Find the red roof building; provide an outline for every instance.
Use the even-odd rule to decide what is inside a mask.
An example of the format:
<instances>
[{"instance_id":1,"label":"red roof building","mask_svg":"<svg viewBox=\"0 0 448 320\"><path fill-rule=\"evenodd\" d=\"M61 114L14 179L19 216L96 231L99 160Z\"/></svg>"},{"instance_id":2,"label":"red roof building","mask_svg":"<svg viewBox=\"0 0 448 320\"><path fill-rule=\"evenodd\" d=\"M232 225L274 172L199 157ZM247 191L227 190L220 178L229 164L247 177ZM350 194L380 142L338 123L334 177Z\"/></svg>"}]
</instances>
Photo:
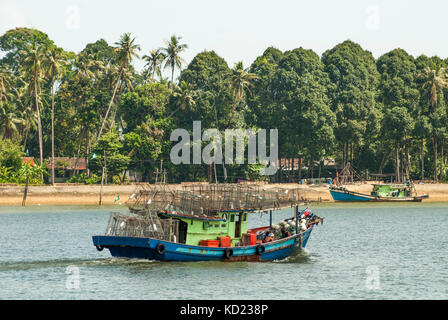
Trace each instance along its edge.
<instances>
[{"instance_id":1,"label":"red roof building","mask_svg":"<svg viewBox=\"0 0 448 320\"><path fill-rule=\"evenodd\" d=\"M55 157L54 159L55 165L55 169L60 170L86 170L86 160L85 158L67 157ZM49 158L49 161L46 168L51 169L52 167L52 158Z\"/></svg>"}]
</instances>

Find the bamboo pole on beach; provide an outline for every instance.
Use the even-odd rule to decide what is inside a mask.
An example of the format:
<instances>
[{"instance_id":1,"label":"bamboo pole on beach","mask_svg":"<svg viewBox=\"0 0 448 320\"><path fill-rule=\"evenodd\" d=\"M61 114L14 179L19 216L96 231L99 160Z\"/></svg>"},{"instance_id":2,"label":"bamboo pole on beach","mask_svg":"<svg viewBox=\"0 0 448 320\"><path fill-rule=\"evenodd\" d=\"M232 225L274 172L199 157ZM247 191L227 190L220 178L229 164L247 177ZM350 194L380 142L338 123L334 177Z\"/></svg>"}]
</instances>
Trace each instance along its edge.
<instances>
[{"instance_id":1,"label":"bamboo pole on beach","mask_svg":"<svg viewBox=\"0 0 448 320\"><path fill-rule=\"evenodd\" d=\"M104 176L104 166L102 170L101 183L100 192L99 203L100 207L102 204L102 196L103 192Z\"/></svg>"},{"instance_id":2,"label":"bamboo pole on beach","mask_svg":"<svg viewBox=\"0 0 448 320\"><path fill-rule=\"evenodd\" d=\"M22 206L25 206L26 202L27 195L28 191L29 183L29 172L27 175L26 184L25 186L23 198L22 202Z\"/></svg>"}]
</instances>

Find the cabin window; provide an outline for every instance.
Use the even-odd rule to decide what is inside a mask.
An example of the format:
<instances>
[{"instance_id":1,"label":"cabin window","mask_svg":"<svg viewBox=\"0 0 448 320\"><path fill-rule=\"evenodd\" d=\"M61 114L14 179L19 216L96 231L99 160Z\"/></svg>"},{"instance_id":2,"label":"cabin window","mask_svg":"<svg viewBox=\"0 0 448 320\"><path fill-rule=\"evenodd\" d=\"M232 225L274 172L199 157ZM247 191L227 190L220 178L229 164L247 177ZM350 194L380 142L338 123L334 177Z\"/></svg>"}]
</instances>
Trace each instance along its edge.
<instances>
[{"instance_id":1,"label":"cabin window","mask_svg":"<svg viewBox=\"0 0 448 320\"><path fill-rule=\"evenodd\" d=\"M226 224L222 224L221 227L224 228L226 227Z\"/></svg>"},{"instance_id":2,"label":"cabin window","mask_svg":"<svg viewBox=\"0 0 448 320\"><path fill-rule=\"evenodd\" d=\"M215 228L219 228L219 224L215 224Z\"/></svg>"},{"instance_id":3,"label":"cabin window","mask_svg":"<svg viewBox=\"0 0 448 320\"><path fill-rule=\"evenodd\" d=\"M243 221L246 221L247 219L247 213L244 213L243 216Z\"/></svg>"},{"instance_id":4,"label":"cabin window","mask_svg":"<svg viewBox=\"0 0 448 320\"><path fill-rule=\"evenodd\" d=\"M232 214L230 217L230 222L234 222L235 220L235 215Z\"/></svg>"}]
</instances>

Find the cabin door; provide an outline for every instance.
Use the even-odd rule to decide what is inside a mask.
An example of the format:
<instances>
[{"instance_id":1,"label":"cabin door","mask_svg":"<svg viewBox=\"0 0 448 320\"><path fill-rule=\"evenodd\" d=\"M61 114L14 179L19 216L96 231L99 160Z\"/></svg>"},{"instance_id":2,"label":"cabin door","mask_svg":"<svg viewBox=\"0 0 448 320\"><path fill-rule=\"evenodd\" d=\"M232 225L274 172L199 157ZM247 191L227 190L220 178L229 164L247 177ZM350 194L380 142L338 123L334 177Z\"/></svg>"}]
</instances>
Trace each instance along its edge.
<instances>
[{"instance_id":1,"label":"cabin door","mask_svg":"<svg viewBox=\"0 0 448 320\"><path fill-rule=\"evenodd\" d=\"M183 221L179 221L178 230L179 236L178 243L186 243L186 239L187 233L188 224L187 223Z\"/></svg>"},{"instance_id":2,"label":"cabin door","mask_svg":"<svg viewBox=\"0 0 448 320\"><path fill-rule=\"evenodd\" d=\"M241 227L242 213L238 213L239 214L236 214L235 231L235 236L233 237L237 238L241 237Z\"/></svg>"}]
</instances>

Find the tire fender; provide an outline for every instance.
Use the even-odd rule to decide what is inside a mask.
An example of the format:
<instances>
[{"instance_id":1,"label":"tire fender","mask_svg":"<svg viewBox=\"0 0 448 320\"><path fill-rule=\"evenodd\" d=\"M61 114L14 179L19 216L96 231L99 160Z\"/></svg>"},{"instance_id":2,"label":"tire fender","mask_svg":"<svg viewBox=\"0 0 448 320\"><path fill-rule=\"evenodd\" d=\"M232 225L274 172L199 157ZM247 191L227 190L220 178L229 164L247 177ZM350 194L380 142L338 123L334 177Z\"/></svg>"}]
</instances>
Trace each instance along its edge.
<instances>
[{"instance_id":1,"label":"tire fender","mask_svg":"<svg viewBox=\"0 0 448 320\"><path fill-rule=\"evenodd\" d=\"M165 253L166 249L165 245L161 243L158 243L156 247L156 249L157 253L163 255Z\"/></svg>"},{"instance_id":2,"label":"tire fender","mask_svg":"<svg viewBox=\"0 0 448 320\"><path fill-rule=\"evenodd\" d=\"M256 254L259 255L263 254L265 251L265 246L264 246L260 244L258 244L255 249L256 250Z\"/></svg>"},{"instance_id":3,"label":"tire fender","mask_svg":"<svg viewBox=\"0 0 448 320\"><path fill-rule=\"evenodd\" d=\"M227 260L228 259L233 256L233 249L230 248L226 248L224 251L224 256Z\"/></svg>"}]
</instances>

